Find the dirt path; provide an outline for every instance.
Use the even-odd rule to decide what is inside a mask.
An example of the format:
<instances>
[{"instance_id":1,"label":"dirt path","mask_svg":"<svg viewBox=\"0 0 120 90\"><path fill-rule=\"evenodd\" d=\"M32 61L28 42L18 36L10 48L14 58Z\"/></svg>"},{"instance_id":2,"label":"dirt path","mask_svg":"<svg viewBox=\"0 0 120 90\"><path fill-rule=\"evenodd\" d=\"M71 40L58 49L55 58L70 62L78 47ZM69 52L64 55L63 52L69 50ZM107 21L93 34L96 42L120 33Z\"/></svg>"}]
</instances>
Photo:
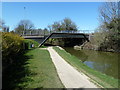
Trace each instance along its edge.
<instances>
[{"instance_id":1,"label":"dirt path","mask_svg":"<svg viewBox=\"0 0 120 90\"><path fill-rule=\"evenodd\" d=\"M84 74L81 72L79 72L64 60L52 47L48 47L48 52L49 50L50 55L55 66L58 74L62 82L66 88L98 88L94 83L90 82L89 78Z\"/></svg>"}]
</instances>

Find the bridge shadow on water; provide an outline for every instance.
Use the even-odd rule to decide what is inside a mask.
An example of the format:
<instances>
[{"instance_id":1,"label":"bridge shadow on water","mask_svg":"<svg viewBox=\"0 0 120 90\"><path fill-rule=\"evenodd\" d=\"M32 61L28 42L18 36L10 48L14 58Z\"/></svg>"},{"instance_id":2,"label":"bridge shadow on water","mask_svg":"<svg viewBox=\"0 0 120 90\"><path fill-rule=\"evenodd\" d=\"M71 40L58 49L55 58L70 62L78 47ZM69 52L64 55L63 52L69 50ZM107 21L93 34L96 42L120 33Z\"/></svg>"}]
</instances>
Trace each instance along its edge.
<instances>
[{"instance_id":1,"label":"bridge shadow on water","mask_svg":"<svg viewBox=\"0 0 120 90\"><path fill-rule=\"evenodd\" d=\"M31 73L28 68L27 64L30 64L27 62L30 58L31 60L33 56L32 55L28 55L24 54L26 53L31 50L28 50L24 52L19 54L19 55L13 57L12 59L14 59L14 62L8 66L7 64L7 67L3 70L2 77L2 89L8 90L12 90L16 89L17 90L21 88L23 88L26 86L25 82L23 86L23 82L32 81L32 79L30 78L26 78L26 76L33 75L36 73ZM19 85L22 84L22 87ZM4 68L4 63L3 66Z\"/></svg>"}]
</instances>

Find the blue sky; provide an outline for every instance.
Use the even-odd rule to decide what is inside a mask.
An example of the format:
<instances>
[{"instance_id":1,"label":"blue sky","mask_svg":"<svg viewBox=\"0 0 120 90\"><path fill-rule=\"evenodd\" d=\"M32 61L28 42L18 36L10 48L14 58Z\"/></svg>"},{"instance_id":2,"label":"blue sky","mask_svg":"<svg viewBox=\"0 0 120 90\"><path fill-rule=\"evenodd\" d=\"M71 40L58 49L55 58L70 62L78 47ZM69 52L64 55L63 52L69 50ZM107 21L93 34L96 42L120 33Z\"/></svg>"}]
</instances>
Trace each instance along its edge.
<instances>
[{"instance_id":1,"label":"blue sky","mask_svg":"<svg viewBox=\"0 0 120 90\"><path fill-rule=\"evenodd\" d=\"M102 2L15 2L3 2L2 5L2 19L5 21L6 25L10 27L10 30L12 30L16 27L20 20L26 19L32 21L33 25L34 23L35 28L41 28L43 29L49 25L56 21L59 21L65 18L65 17L69 17L70 19L76 23L79 28L79 30L92 30L96 29L99 24L98 17L99 14L98 9ZM24 11L24 7L26 7L26 8Z\"/></svg>"}]
</instances>

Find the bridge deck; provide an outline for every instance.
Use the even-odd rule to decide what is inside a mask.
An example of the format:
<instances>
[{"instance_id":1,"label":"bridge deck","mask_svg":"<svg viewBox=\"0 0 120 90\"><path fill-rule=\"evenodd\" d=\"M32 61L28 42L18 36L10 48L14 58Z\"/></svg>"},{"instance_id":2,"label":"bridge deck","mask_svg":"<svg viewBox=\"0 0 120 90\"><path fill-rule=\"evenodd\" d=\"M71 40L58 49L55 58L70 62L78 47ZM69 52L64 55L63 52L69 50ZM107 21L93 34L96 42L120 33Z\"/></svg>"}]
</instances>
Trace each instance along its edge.
<instances>
[{"instance_id":1,"label":"bridge deck","mask_svg":"<svg viewBox=\"0 0 120 90\"><path fill-rule=\"evenodd\" d=\"M39 47L43 45L49 38L83 38L87 40L88 41L89 41L88 37L89 39L89 35L88 34L80 33L51 33L50 35L42 36L23 36L23 38L28 39L41 39L42 40L40 45L39 46Z\"/></svg>"}]
</instances>

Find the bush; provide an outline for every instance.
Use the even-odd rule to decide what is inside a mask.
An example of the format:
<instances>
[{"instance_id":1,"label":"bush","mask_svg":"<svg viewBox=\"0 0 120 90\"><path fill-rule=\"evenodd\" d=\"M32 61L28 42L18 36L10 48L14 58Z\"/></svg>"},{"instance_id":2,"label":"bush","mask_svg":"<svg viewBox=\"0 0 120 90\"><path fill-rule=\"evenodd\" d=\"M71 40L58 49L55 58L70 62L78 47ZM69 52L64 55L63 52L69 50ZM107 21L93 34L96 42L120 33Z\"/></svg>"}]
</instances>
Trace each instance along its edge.
<instances>
[{"instance_id":1,"label":"bush","mask_svg":"<svg viewBox=\"0 0 120 90\"><path fill-rule=\"evenodd\" d=\"M5 67L9 65L14 64L18 61L14 59L16 58L16 57L21 54L26 50L29 49L31 44L34 44L35 49L37 46L38 48L39 43L35 42L37 41L25 39L16 34L12 33L4 32L2 34L2 54L3 66Z\"/></svg>"},{"instance_id":2,"label":"bush","mask_svg":"<svg viewBox=\"0 0 120 90\"><path fill-rule=\"evenodd\" d=\"M12 62L11 57L13 57L18 54L18 53L24 49L23 45L23 41L24 39L16 34L5 32L3 33L2 34L2 58L4 61L5 62L10 63L11 62L12 64L13 60Z\"/></svg>"},{"instance_id":3,"label":"bush","mask_svg":"<svg viewBox=\"0 0 120 90\"><path fill-rule=\"evenodd\" d=\"M39 43L33 40L29 39L24 39L25 46L26 44L28 47L28 49L31 48L31 45L34 44L34 48L37 48L39 45Z\"/></svg>"}]
</instances>

